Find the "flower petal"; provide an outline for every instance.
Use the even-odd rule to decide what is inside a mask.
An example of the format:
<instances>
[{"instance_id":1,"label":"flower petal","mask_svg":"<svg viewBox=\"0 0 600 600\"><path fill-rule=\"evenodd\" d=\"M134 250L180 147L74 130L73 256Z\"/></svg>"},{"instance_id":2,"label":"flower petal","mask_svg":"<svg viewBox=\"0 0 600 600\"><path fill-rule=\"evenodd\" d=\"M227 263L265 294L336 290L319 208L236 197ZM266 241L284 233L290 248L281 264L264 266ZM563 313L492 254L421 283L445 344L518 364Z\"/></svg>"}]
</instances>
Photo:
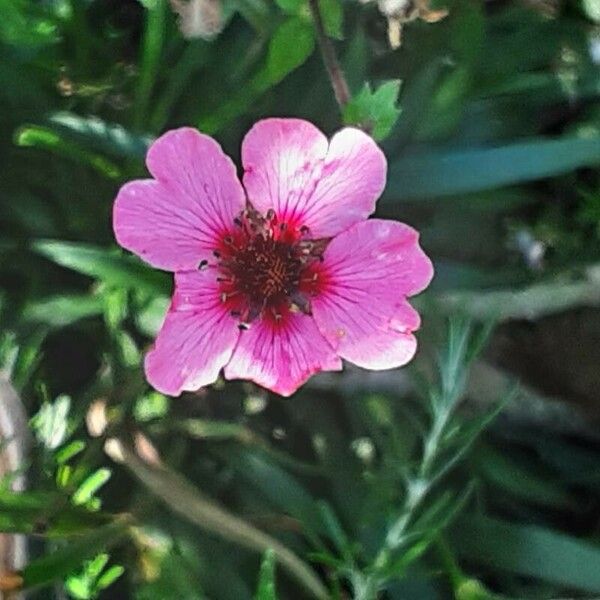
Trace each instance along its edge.
<instances>
[{"instance_id":1,"label":"flower petal","mask_svg":"<svg viewBox=\"0 0 600 600\"><path fill-rule=\"evenodd\" d=\"M145 367L147 379L157 390L170 395L178 395L183 391L192 391L212 383L216 380L222 367L229 361L239 336L237 322L224 307L220 299L219 290L214 270L210 268L203 271L178 272L175 276L176 288L171 305L153 348L146 356Z\"/></svg>"},{"instance_id":2,"label":"flower petal","mask_svg":"<svg viewBox=\"0 0 600 600\"><path fill-rule=\"evenodd\" d=\"M347 128L335 134L329 145L324 135L309 122L297 119L265 119L255 124L245 137L242 146L242 159L245 171L243 181L250 200L255 207L264 213L270 208L274 209L279 219L297 226L308 226L312 238L330 237L365 219L374 211L376 201L384 189L387 165L384 154L370 137L359 129Z\"/></svg>"},{"instance_id":3,"label":"flower petal","mask_svg":"<svg viewBox=\"0 0 600 600\"><path fill-rule=\"evenodd\" d=\"M121 246L135 253L155 267L176 271L196 268L201 260L208 259L224 235L233 228L233 220L245 207L245 196L233 163L224 153L216 141L192 128L182 128L165 133L151 145L147 157L147 167L156 180L139 180L128 183L121 188L115 202L113 213L113 226L117 240Z\"/></svg>"},{"instance_id":4,"label":"flower petal","mask_svg":"<svg viewBox=\"0 0 600 600\"><path fill-rule=\"evenodd\" d=\"M258 121L246 135L242 144L242 161L244 168L243 180L250 202L260 211L264 213L272 207L281 220L294 223L300 215L297 210L305 204L312 194L319 180L323 162L327 154L328 142L323 133L308 121L297 119L285 119L271 118Z\"/></svg>"},{"instance_id":5,"label":"flower petal","mask_svg":"<svg viewBox=\"0 0 600 600\"><path fill-rule=\"evenodd\" d=\"M325 252L321 276L323 280L322 292L312 300L312 313L320 331L342 357L362 367L375 370L398 367L410 361L416 351L416 341L412 333L420 324L419 316L405 298L423 290L429 283L433 275L433 266L418 244L418 233L407 225L392 221L373 219L354 226L332 240Z\"/></svg>"},{"instance_id":6,"label":"flower petal","mask_svg":"<svg viewBox=\"0 0 600 600\"><path fill-rule=\"evenodd\" d=\"M286 313L280 322L264 318L253 323L249 330L242 332L237 346L229 363L225 368L224 374L227 379L248 379L283 396L290 396L313 374L320 371L336 371L342 368L341 361L319 332L312 318L301 313Z\"/></svg>"}]
</instances>

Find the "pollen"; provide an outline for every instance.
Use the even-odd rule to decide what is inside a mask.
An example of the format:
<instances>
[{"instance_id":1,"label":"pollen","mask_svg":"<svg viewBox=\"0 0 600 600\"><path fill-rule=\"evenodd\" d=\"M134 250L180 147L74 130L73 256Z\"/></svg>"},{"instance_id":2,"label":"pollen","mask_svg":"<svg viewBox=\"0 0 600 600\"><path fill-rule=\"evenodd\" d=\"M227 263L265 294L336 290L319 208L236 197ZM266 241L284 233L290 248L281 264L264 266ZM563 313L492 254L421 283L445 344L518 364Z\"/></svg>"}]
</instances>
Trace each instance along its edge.
<instances>
[{"instance_id":1,"label":"pollen","mask_svg":"<svg viewBox=\"0 0 600 600\"><path fill-rule=\"evenodd\" d=\"M317 279L316 274L312 272L313 264L318 263L324 247L323 243L304 240L304 233L277 221L274 213L263 216L253 209L247 209L234 220L237 229L224 237L221 245L213 254L219 259L217 280L221 288L221 298L230 304L231 315L239 315L240 321L248 323L264 314L271 315L278 323L282 314L291 311L301 311L310 314L310 303L304 289L307 278L314 286Z\"/></svg>"}]
</instances>

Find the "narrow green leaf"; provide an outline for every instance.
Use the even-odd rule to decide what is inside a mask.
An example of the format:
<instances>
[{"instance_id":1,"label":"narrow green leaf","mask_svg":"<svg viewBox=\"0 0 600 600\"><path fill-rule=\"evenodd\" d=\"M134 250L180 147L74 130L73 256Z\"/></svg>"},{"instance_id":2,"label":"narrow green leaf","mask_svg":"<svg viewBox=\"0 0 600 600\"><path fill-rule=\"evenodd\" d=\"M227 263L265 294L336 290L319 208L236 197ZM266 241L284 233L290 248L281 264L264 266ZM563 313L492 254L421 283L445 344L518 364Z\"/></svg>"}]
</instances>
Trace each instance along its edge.
<instances>
[{"instance_id":1,"label":"narrow green leaf","mask_svg":"<svg viewBox=\"0 0 600 600\"><path fill-rule=\"evenodd\" d=\"M537 579L551 583L596 594L600 593L600 546L591 544L552 530L538 526L517 524L484 517L470 517L459 520L451 538L455 549L459 555L475 563L508 572Z\"/></svg>"},{"instance_id":2,"label":"narrow green leaf","mask_svg":"<svg viewBox=\"0 0 600 600\"><path fill-rule=\"evenodd\" d=\"M144 126L154 87L160 66L160 62L166 30L167 4L166 0L145 0L146 11L143 38L141 44L141 50L140 73L137 85L135 100L134 121L135 125L138 130Z\"/></svg>"},{"instance_id":3,"label":"narrow green leaf","mask_svg":"<svg viewBox=\"0 0 600 600\"><path fill-rule=\"evenodd\" d=\"M87 478L85 480L73 495L73 500L74 504L79 505L85 504L91 500L99 489L110 479L111 475L110 469L106 468L99 469Z\"/></svg>"},{"instance_id":4,"label":"narrow green leaf","mask_svg":"<svg viewBox=\"0 0 600 600\"><path fill-rule=\"evenodd\" d=\"M559 508L568 508L575 505L574 500L560 484L553 479L549 473L545 478L540 472L536 465L532 465L528 468L525 460L511 460L510 456L495 450L491 446L481 445L473 455L471 459L481 475L495 487L525 501L544 506Z\"/></svg>"},{"instance_id":5,"label":"narrow green leaf","mask_svg":"<svg viewBox=\"0 0 600 600\"><path fill-rule=\"evenodd\" d=\"M79 294L75 295L59 295L31 301L25 308L23 314L23 320L43 323L52 327L63 327L71 324L81 319L101 314L103 309L103 303L101 298L97 296Z\"/></svg>"},{"instance_id":6,"label":"narrow green leaf","mask_svg":"<svg viewBox=\"0 0 600 600\"><path fill-rule=\"evenodd\" d=\"M43 531L44 535L51 538L61 537L84 532L95 529L99 526L106 524L107 517L100 513L93 513L70 505L67 498L58 493L36 492L12 492L0 489L0 532L7 533L39 533ZM54 507L60 507L60 511L50 517L49 512Z\"/></svg>"},{"instance_id":7,"label":"narrow green leaf","mask_svg":"<svg viewBox=\"0 0 600 600\"><path fill-rule=\"evenodd\" d=\"M132 257L119 255L108 249L81 243L52 240L39 240L33 243L34 250L60 265L78 272L101 280L107 283L125 288L158 292L168 290L168 285L166 276L145 266L139 261Z\"/></svg>"},{"instance_id":8,"label":"narrow green leaf","mask_svg":"<svg viewBox=\"0 0 600 600\"><path fill-rule=\"evenodd\" d=\"M31 562L23 569L22 573L25 588L39 587L49 585L56 581L81 568L83 561L104 551L118 542L125 536L128 526L127 520L121 520L102 527L98 528L70 542L58 550Z\"/></svg>"},{"instance_id":9,"label":"narrow green leaf","mask_svg":"<svg viewBox=\"0 0 600 600\"><path fill-rule=\"evenodd\" d=\"M255 600L277 600L275 576L275 553L270 549L265 552L261 565L258 587L257 591L255 595Z\"/></svg>"},{"instance_id":10,"label":"narrow green leaf","mask_svg":"<svg viewBox=\"0 0 600 600\"><path fill-rule=\"evenodd\" d=\"M121 176L121 171L116 165L99 154L86 150L75 143L65 139L55 131L46 127L33 125L26 126L18 130L15 137L15 142L18 146L27 147L34 147L46 150L74 161L91 167L103 175L111 179L116 179Z\"/></svg>"},{"instance_id":11,"label":"narrow green leaf","mask_svg":"<svg viewBox=\"0 0 600 600\"><path fill-rule=\"evenodd\" d=\"M102 574L98 579L95 587L99 590L104 590L110 586L118 579L124 574L125 570L123 566L119 565L113 565Z\"/></svg>"},{"instance_id":12,"label":"narrow green leaf","mask_svg":"<svg viewBox=\"0 0 600 600\"><path fill-rule=\"evenodd\" d=\"M97 117L82 117L74 113L64 111L52 113L48 119L49 124L63 137L81 145L116 157L133 158L143 158L152 140L151 136L143 136L134 134L118 124L108 123Z\"/></svg>"},{"instance_id":13,"label":"narrow green leaf","mask_svg":"<svg viewBox=\"0 0 600 600\"><path fill-rule=\"evenodd\" d=\"M495 148L462 149L416 154L410 153L405 157L390 164L387 189L383 198L384 203L468 193L540 179L566 173L575 169L600 163L600 138L565 138L559 139L541 139Z\"/></svg>"}]
</instances>

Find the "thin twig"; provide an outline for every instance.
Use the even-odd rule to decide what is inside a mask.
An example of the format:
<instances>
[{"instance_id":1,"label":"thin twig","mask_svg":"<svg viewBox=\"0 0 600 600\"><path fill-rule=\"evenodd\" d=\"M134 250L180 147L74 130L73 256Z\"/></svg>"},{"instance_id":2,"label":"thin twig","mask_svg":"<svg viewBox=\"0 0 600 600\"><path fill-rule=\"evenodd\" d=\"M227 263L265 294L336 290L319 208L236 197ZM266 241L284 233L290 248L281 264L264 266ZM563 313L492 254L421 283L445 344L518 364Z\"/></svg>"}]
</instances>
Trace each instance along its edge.
<instances>
[{"instance_id":1,"label":"thin twig","mask_svg":"<svg viewBox=\"0 0 600 600\"><path fill-rule=\"evenodd\" d=\"M294 553L280 542L217 504L197 489L192 484L176 473L161 465L152 465L145 462L127 445L118 441L119 450L116 454L107 447L107 451L112 458L122 463L156 496L177 513L205 530L251 550L262 552L271 549L282 567L303 586L315 599L324 600L328 597L327 591L314 571Z\"/></svg>"},{"instance_id":2,"label":"thin twig","mask_svg":"<svg viewBox=\"0 0 600 600\"><path fill-rule=\"evenodd\" d=\"M348 85L343 72L332 43L326 33L318 2L318 0L309 0L309 5L315 24L318 41L322 56L338 105L342 108L350 101L351 97Z\"/></svg>"}]
</instances>

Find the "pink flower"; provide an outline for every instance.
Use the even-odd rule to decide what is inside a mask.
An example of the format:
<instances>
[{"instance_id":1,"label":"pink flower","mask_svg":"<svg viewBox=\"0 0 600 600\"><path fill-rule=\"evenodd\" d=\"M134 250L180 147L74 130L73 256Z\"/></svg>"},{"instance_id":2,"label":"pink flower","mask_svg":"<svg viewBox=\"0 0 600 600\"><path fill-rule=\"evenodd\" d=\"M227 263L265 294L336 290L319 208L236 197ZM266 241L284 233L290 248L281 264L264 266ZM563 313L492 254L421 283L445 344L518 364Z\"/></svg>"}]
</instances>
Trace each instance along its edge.
<instances>
[{"instance_id":1,"label":"pink flower","mask_svg":"<svg viewBox=\"0 0 600 600\"><path fill-rule=\"evenodd\" d=\"M266 119L255 124L242 143L243 188L234 165L215 140L188 127L164 133L148 150L147 166L154 179L131 181L121 188L114 204L114 232L119 243L155 267L175 272L175 289L169 311L152 350L146 355L145 368L148 381L161 392L174 395L214 383L223 367L226 379L247 379L288 397L315 372L342 369L342 358L364 368L377 370L398 367L410 361L416 350L415 332L421 320L406 298L425 289L434 274L431 263L418 244L418 233L407 225L395 221L368 219L386 183L386 158L370 136L355 128L342 129L329 141L314 125L299 119Z\"/></svg>"}]
</instances>

